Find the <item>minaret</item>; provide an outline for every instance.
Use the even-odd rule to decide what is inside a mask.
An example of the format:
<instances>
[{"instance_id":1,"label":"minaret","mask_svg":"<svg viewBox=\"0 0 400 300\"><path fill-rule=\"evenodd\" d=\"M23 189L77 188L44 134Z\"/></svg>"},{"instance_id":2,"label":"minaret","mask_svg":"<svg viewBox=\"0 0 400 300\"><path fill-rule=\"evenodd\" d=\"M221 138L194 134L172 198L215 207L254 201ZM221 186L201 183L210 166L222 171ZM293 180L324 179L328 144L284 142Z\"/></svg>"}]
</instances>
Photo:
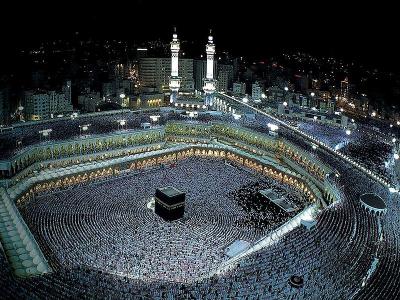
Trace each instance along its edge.
<instances>
[{"instance_id":1,"label":"minaret","mask_svg":"<svg viewBox=\"0 0 400 300\"><path fill-rule=\"evenodd\" d=\"M214 93L216 89L216 81L214 78L214 63L215 45L213 41L213 36L211 35L211 31L210 29L210 34L208 37L208 43L206 44L207 64L206 77L204 80L204 84L203 89L205 93L205 105L207 106L211 106L213 105L213 101Z\"/></svg>"},{"instance_id":2,"label":"minaret","mask_svg":"<svg viewBox=\"0 0 400 300\"><path fill-rule=\"evenodd\" d=\"M169 85L171 93L170 96L170 102L173 103L177 100L178 93L180 87L181 79L178 75L179 65L179 57L180 43L176 32L176 28L174 28L173 38L170 44L171 54L171 72L170 81Z\"/></svg>"}]
</instances>

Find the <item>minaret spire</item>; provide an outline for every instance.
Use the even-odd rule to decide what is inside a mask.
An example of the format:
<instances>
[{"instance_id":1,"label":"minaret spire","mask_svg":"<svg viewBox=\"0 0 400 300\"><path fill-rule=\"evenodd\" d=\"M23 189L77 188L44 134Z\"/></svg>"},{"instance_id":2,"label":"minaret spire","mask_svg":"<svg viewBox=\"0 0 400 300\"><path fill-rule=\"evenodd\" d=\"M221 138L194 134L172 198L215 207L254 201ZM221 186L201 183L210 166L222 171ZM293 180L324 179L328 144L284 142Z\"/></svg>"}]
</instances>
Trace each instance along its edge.
<instances>
[{"instance_id":1,"label":"minaret spire","mask_svg":"<svg viewBox=\"0 0 400 300\"><path fill-rule=\"evenodd\" d=\"M207 57L206 68L207 66L206 73L206 77L204 80L204 85L203 89L205 93L205 105L210 106L213 104L213 100L214 94L216 87L216 81L214 78L214 65L215 45L213 40L212 31L210 28L210 34L208 37L208 42L206 45L206 51Z\"/></svg>"},{"instance_id":2,"label":"minaret spire","mask_svg":"<svg viewBox=\"0 0 400 300\"><path fill-rule=\"evenodd\" d=\"M178 39L178 36L176 32L176 27L174 27L174 31L170 45L171 53L171 72L170 81L169 85L171 94L170 95L170 102L172 103L176 101L180 87L181 79L179 76L179 57L180 43Z\"/></svg>"}]
</instances>

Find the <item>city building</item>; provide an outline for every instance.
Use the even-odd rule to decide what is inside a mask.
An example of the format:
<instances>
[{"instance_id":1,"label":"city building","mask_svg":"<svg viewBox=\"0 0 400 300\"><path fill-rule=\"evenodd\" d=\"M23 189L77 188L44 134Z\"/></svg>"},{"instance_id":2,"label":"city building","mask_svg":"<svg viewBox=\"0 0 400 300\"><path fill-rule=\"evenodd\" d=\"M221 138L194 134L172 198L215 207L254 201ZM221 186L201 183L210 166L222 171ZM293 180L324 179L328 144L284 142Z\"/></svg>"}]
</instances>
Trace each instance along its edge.
<instances>
[{"instance_id":1,"label":"city building","mask_svg":"<svg viewBox=\"0 0 400 300\"><path fill-rule=\"evenodd\" d=\"M180 91L183 93L193 93L194 91L194 86L193 63L193 59L186 58L182 58L180 59L179 60L179 73L181 78L181 82Z\"/></svg>"},{"instance_id":2,"label":"city building","mask_svg":"<svg viewBox=\"0 0 400 300\"><path fill-rule=\"evenodd\" d=\"M73 110L72 104L70 100L70 94L60 93L54 91L50 91L35 90L31 91L26 91L24 95L24 99L23 104L25 115L27 120L38 120L52 118L65 113L72 112ZM70 87L63 88L63 89L70 92Z\"/></svg>"},{"instance_id":3,"label":"city building","mask_svg":"<svg viewBox=\"0 0 400 300\"><path fill-rule=\"evenodd\" d=\"M244 95L246 92L246 84L242 82L234 82L233 85L233 93L236 95Z\"/></svg>"},{"instance_id":4,"label":"city building","mask_svg":"<svg viewBox=\"0 0 400 300\"><path fill-rule=\"evenodd\" d=\"M96 106L102 101L99 92L96 93L94 92L90 93L88 93L81 95L78 96L78 104L81 110L85 112L95 112L96 110Z\"/></svg>"},{"instance_id":5,"label":"city building","mask_svg":"<svg viewBox=\"0 0 400 300\"><path fill-rule=\"evenodd\" d=\"M147 91L141 93L136 97L132 97L130 101L130 107L137 109L138 108L146 108L159 107L163 105L164 101L164 93L160 93L156 91L152 91L149 89L145 90Z\"/></svg>"},{"instance_id":6,"label":"city building","mask_svg":"<svg viewBox=\"0 0 400 300\"><path fill-rule=\"evenodd\" d=\"M332 114L334 113L336 106L336 100L334 97L330 97L327 99L321 98L319 104L319 108L322 113L324 111L329 113Z\"/></svg>"},{"instance_id":7,"label":"city building","mask_svg":"<svg viewBox=\"0 0 400 300\"><path fill-rule=\"evenodd\" d=\"M134 91L133 82L131 79L123 79L120 84L120 89L121 87L124 91L124 93L129 94L133 92Z\"/></svg>"},{"instance_id":8,"label":"city building","mask_svg":"<svg viewBox=\"0 0 400 300\"><path fill-rule=\"evenodd\" d=\"M224 71L220 71L219 73L218 71L218 77L217 90L220 92L225 92L228 90L229 82L229 76L228 72Z\"/></svg>"},{"instance_id":9,"label":"city building","mask_svg":"<svg viewBox=\"0 0 400 300\"><path fill-rule=\"evenodd\" d=\"M109 82L103 82L102 87L102 97L106 99L106 100L110 100L112 98L116 95L116 88L114 82L113 82L107 81Z\"/></svg>"},{"instance_id":10,"label":"city building","mask_svg":"<svg viewBox=\"0 0 400 300\"><path fill-rule=\"evenodd\" d=\"M282 102L284 101L284 90L283 90L277 86L272 86L268 88L266 92L267 92L267 97L269 101L273 101Z\"/></svg>"},{"instance_id":11,"label":"city building","mask_svg":"<svg viewBox=\"0 0 400 300\"><path fill-rule=\"evenodd\" d=\"M310 85L310 81L307 75L295 75L295 88L296 90L304 93L309 89Z\"/></svg>"},{"instance_id":12,"label":"city building","mask_svg":"<svg viewBox=\"0 0 400 300\"><path fill-rule=\"evenodd\" d=\"M233 75L234 77L233 70L233 65L229 64L218 64L217 68L218 72L218 91L225 92L231 89L233 81Z\"/></svg>"},{"instance_id":13,"label":"city building","mask_svg":"<svg viewBox=\"0 0 400 300\"><path fill-rule=\"evenodd\" d=\"M253 69L251 68L245 68L247 69L243 72L243 76L242 74L244 80L248 82L252 82L255 78L255 73Z\"/></svg>"},{"instance_id":14,"label":"city building","mask_svg":"<svg viewBox=\"0 0 400 300\"><path fill-rule=\"evenodd\" d=\"M347 76L345 79L341 81L341 83L340 88L341 86L340 93L340 101L348 101L349 99L349 82Z\"/></svg>"},{"instance_id":15,"label":"city building","mask_svg":"<svg viewBox=\"0 0 400 300\"><path fill-rule=\"evenodd\" d=\"M71 94L72 84L70 80L69 80L63 85L62 90L65 96L65 101L68 103L72 103L72 96Z\"/></svg>"},{"instance_id":16,"label":"city building","mask_svg":"<svg viewBox=\"0 0 400 300\"><path fill-rule=\"evenodd\" d=\"M141 87L152 87L156 88L158 92L169 92L170 89L169 84L171 72L171 58L144 57L139 60L139 82ZM180 88L179 90L183 92L194 92L193 69L193 59L180 58L178 61L178 72L181 79Z\"/></svg>"},{"instance_id":17,"label":"city building","mask_svg":"<svg viewBox=\"0 0 400 300\"><path fill-rule=\"evenodd\" d=\"M356 98L353 100L355 107L356 111L361 112L359 113L364 113L369 111L369 106L370 108L369 101L369 100L367 96L365 95L361 95L361 96Z\"/></svg>"},{"instance_id":18,"label":"city building","mask_svg":"<svg viewBox=\"0 0 400 300\"><path fill-rule=\"evenodd\" d=\"M252 84L252 97L253 101L257 101L261 100L263 92L263 89L260 83L258 82L256 82Z\"/></svg>"}]
</instances>

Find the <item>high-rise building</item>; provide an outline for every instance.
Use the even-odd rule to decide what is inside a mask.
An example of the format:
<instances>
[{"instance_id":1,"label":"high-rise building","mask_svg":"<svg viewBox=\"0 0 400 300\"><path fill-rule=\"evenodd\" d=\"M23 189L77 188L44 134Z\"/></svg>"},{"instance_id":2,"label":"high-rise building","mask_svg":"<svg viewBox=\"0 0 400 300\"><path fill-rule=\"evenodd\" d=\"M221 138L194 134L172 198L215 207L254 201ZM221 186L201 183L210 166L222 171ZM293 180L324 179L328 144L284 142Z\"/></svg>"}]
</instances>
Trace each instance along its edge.
<instances>
[{"instance_id":1,"label":"high-rise building","mask_svg":"<svg viewBox=\"0 0 400 300\"><path fill-rule=\"evenodd\" d=\"M96 93L88 93L83 95L79 95L78 98L78 103L81 109L86 112L95 112L96 107L101 101L100 93L98 92Z\"/></svg>"},{"instance_id":2,"label":"high-rise building","mask_svg":"<svg viewBox=\"0 0 400 300\"><path fill-rule=\"evenodd\" d=\"M72 85L70 80L68 80L63 87L63 91L65 96L65 100L69 103L72 103L72 92L71 94L72 87L71 87Z\"/></svg>"},{"instance_id":3,"label":"high-rise building","mask_svg":"<svg viewBox=\"0 0 400 300\"><path fill-rule=\"evenodd\" d=\"M73 110L70 98L70 93L69 95L64 93L59 93L55 91L50 91L48 92L49 98L49 104L50 114L62 114L66 112L70 112Z\"/></svg>"},{"instance_id":4,"label":"high-rise building","mask_svg":"<svg viewBox=\"0 0 400 300\"><path fill-rule=\"evenodd\" d=\"M170 88L169 85L171 70L171 58L164 58L147 57L139 59L139 82L142 87L150 87L154 88L159 92L168 92ZM181 78L179 91L191 92L194 90L193 71L193 59L186 59L180 58L178 64L178 72Z\"/></svg>"},{"instance_id":5,"label":"high-rise building","mask_svg":"<svg viewBox=\"0 0 400 300\"><path fill-rule=\"evenodd\" d=\"M238 76L241 62L241 59L239 58L235 58L232 60L233 70L233 80L236 81L238 80Z\"/></svg>"},{"instance_id":6,"label":"high-rise building","mask_svg":"<svg viewBox=\"0 0 400 300\"><path fill-rule=\"evenodd\" d=\"M260 83L258 82L256 82L252 84L252 99L257 101L260 100L261 100L262 94L262 87Z\"/></svg>"},{"instance_id":7,"label":"high-rise building","mask_svg":"<svg viewBox=\"0 0 400 300\"><path fill-rule=\"evenodd\" d=\"M233 85L233 93L236 95L244 95L246 92L246 84L242 82L234 82Z\"/></svg>"},{"instance_id":8,"label":"high-rise building","mask_svg":"<svg viewBox=\"0 0 400 300\"><path fill-rule=\"evenodd\" d=\"M194 61L194 86L195 90L200 91L202 90L204 84L203 81L205 77L206 71L206 60L196 59Z\"/></svg>"},{"instance_id":9,"label":"high-rise building","mask_svg":"<svg viewBox=\"0 0 400 300\"><path fill-rule=\"evenodd\" d=\"M43 93L37 92L29 91L25 92L24 103L25 111L25 115L27 120L36 120L45 119L50 117L50 101L48 93Z\"/></svg>"},{"instance_id":10,"label":"high-rise building","mask_svg":"<svg viewBox=\"0 0 400 300\"><path fill-rule=\"evenodd\" d=\"M224 92L228 90L232 87L233 77L233 65L227 64L218 64L218 90Z\"/></svg>"},{"instance_id":11,"label":"high-rise building","mask_svg":"<svg viewBox=\"0 0 400 300\"><path fill-rule=\"evenodd\" d=\"M159 63L160 58L152 57L140 57L139 60L138 70L139 72L139 84L144 87L154 87L154 89L157 85L156 78L157 71L157 68L159 68L160 62Z\"/></svg>"},{"instance_id":12,"label":"high-rise building","mask_svg":"<svg viewBox=\"0 0 400 300\"><path fill-rule=\"evenodd\" d=\"M113 98L116 94L116 88L113 82L103 82L102 87L102 95L106 100L109 99Z\"/></svg>"},{"instance_id":13,"label":"high-rise building","mask_svg":"<svg viewBox=\"0 0 400 300\"><path fill-rule=\"evenodd\" d=\"M341 85L340 100L343 101L348 101L349 99L349 82L347 76L342 82L341 80Z\"/></svg>"},{"instance_id":14,"label":"high-rise building","mask_svg":"<svg viewBox=\"0 0 400 300\"><path fill-rule=\"evenodd\" d=\"M124 90L124 94L125 93L129 94L133 92L133 81L130 79L124 79L121 81L120 88Z\"/></svg>"},{"instance_id":15,"label":"high-rise building","mask_svg":"<svg viewBox=\"0 0 400 300\"><path fill-rule=\"evenodd\" d=\"M229 76L228 72L224 71L220 71L219 73L218 71L218 81L217 86L218 91L222 92L226 92L228 89L229 80Z\"/></svg>"},{"instance_id":16,"label":"high-rise building","mask_svg":"<svg viewBox=\"0 0 400 300\"><path fill-rule=\"evenodd\" d=\"M72 104L68 98L69 96L64 93L58 93L54 91L26 91L24 97L24 108L26 119L30 120L34 120L47 119L52 117L56 114L62 114L73 111Z\"/></svg>"},{"instance_id":17,"label":"high-rise building","mask_svg":"<svg viewBox=\"0 0 400 300\"><path fill-rule=\"evenodd\" d=\"M336 99L334 97L330 97L329 99L328 97L327 104L327 109L330 114L333 114L336 108Z\"/></svg>"},{"instance_id":18,"label":"high-rise building","mask_svg":"<svg viewBox=\"0 0 400 300\"><path fill-rule=\"evenodd\" d=\"M181 83L180 90L181 92L192 93L194 90L194 84L193 63L193 59L186 58L182 58L180 59L179 60L179 72L181 79Z\"/></svg>"},{"instance_id":19,"label":"high-rise building","mask_svg":"<svg viewBox=\"0 0 400 300\"><path fill-rule=\"evenodd\" d=\"M309 83L309 79L307 75L295 75L295 88L296 90L304 93L308 90L310 85Z\"/></svg>"},{"instance_id":20,"label":"high-rise building","mask_svg":"<svg viewBox=\"0 0 400 300\"><path fill-rule=\"evenodd\" d=\"M247 81L252 82L255 78L255 73L253 69L254 68L246 68L245 72L243 73L242 78Z\"/></svg>"}]
</instances>

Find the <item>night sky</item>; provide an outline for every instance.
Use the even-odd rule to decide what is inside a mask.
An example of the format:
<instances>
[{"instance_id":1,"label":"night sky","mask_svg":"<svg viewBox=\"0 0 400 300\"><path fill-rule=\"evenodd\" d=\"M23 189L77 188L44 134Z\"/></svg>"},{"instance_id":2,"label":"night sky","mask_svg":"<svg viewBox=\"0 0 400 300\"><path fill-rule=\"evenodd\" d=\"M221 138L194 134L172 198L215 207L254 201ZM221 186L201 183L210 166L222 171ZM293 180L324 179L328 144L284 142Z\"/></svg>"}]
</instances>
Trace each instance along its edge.
<instances>
[{"instance_id":1,"label":"night sky","mask_svg":"<svg viewBox=\"0 0 400 300\"><path fill-rule=\"evenodd\" d=\"M169 40L173 25L178 26L178 33L182 39L205 40L208 33L208 28L213 27L217 47L226 49L237 55L269 56L284 51L302 50L318 55L332 55L360 61L376 67L396 71L400 70L398 36L396 18L397 9L380 3L367 4L365 0L361 6L351 7L348 1L321 1L317 2L299 1L292 3L285 1L219 1L213 0L208 3L200 1L144 1L133 0L124 2L112 1L82 2L84 1L48 2L29 1L10 4L3 11L0 23L2 30L1 62L7 61L16 48L24 47L37 44L40 40L53 39L69 39L77 30L83 36L105 39L115 39L140 40L158 38Z\"/></svg>"}]
</instances>

